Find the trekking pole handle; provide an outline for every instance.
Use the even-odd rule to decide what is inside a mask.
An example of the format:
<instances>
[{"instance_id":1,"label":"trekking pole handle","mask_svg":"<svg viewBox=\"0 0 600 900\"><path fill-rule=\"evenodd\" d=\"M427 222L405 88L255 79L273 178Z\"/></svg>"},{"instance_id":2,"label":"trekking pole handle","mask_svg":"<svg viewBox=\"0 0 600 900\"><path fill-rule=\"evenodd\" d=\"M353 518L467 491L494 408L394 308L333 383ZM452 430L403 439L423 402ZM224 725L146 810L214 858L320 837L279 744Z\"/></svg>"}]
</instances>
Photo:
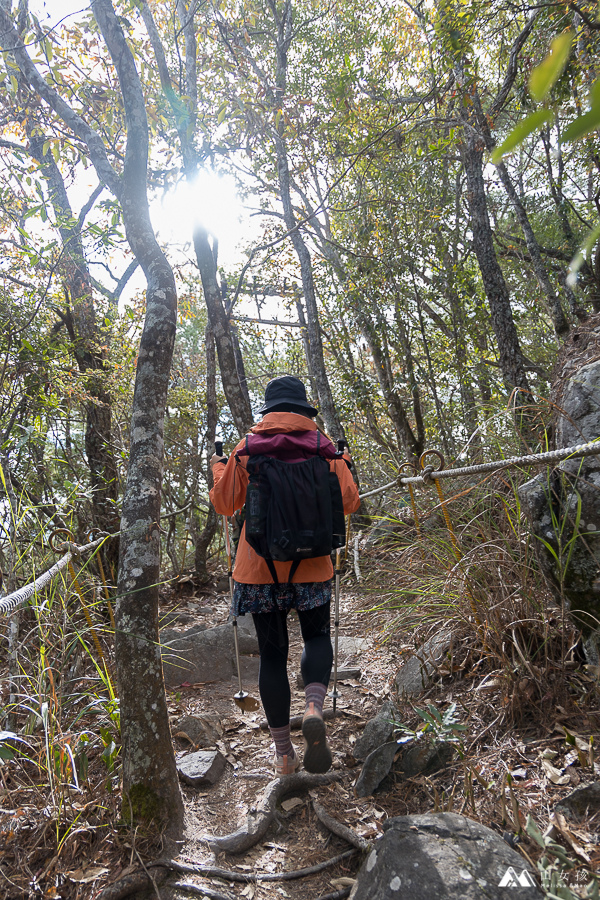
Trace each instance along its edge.
<instances>
[{"instance_id":1,"label":"trekking pole handle","mask_svg":"<svg viewBox=\"0 0 600 900\"><path fill-rule=\"evenodd\" d=\"M216 455L221 456L223 456L223 442L221 441L215 441L215 451Z\"/></svg>"},{"instance_id":2,"label":"trekking pole handle","mask_svg":"<svg viewBox=\"0 0 600 900\"><path fill-rule=\"evenodd\" d=\"M337 444L338 452L342 453L343 452L346 445L346 441L343 439L338 439Z\"/></svg>"}]
</instances>

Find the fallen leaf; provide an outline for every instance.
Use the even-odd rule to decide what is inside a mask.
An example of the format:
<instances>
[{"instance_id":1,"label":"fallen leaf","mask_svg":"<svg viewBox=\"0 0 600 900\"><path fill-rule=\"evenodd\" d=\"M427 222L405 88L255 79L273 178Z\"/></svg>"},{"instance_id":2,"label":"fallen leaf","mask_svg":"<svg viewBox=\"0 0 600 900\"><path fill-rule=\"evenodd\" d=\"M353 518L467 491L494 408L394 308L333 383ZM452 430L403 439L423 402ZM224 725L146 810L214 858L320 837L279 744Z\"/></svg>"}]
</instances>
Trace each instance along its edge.
<instances>
[{"instance_id":1,"label":"fallen leaf","mask_svg":"<svg viewBox=\"0 0 600 900\"><path fill-rule=\"evenodd\" d=\"M256 890L256 885L248 884L241 892L242 895L250 900L254 897Z\"/></svg>"},{"instance_id":2,"label":"fallen leaf","mask_svg":"<svg viewBox=\"0 0 600 900\"><path fill-rule=\"evenodd\" d=\"M589 864L591 861L591 857L577 839L569 827L563 815L558 812L551 813L551 821L560 832L563 837L571 847L577 855Z\"/></svg>"},{"instance_id":3,"label":"fallen leaf","mask_svg":"<svg viewBox=\"0 0 600 900\"><path fill-rule=\"evenodd\" d=\"M298 797L294 797L288 800L283 801L281 805L284 811L288 812L299 806L303 806L304 801Z\"/></svg>"},{"instance_id":4,"label":"fallen leaf","mask_svg":"<svg viewBox=\"0 0 600 900\"><path fill-rule=\"evenodd\" d=\"M342 876L342 877L331 879L330 882L331 885L337 888L352 887L356 883L356 879L348 877Z\"/></svg>"},{"instance_id":5,"label":"fallen leaf","mask_svg":"<svg viewBox=\"0 0 600 900\"><path fill-rule=\"evenodd\" d=\"M80 868L69 873L67 873L67 877L72 881L78 883L90 883L105 875L110 871L104 867L90 867L88 868Z\"/></svg>"},{"instance_id":6,"label":"fallen leaf","mask_svg":"<svg viewBox=\"0 0 600 900\"><path fill-rule=\"evenodd\" d=\"M552 760L558 755L558 751L554 750L550 748L546 748L540 755L543 760Z\"/></svg>"},{"instance_id":7,"label":"fallen leaf","mask_svg":"<svg viewBox=\"0 0 600 900\"><path fill-rule=\"evenodd\" d=\"M560 770L555 767L546 759L542 757L542 766L547 776L551 782L557 785L564 785L570 783L570 774L563 775Z\"/></svg>"}]
</instances>

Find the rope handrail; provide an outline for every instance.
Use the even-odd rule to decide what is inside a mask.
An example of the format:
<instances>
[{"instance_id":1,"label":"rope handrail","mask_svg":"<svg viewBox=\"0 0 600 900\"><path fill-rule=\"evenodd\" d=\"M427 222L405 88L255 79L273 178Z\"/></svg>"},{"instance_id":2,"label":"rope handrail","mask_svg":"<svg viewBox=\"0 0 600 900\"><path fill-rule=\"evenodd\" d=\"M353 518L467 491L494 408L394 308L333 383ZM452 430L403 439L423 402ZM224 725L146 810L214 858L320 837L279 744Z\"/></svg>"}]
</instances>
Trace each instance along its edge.
<instances>
[{"instance_id":1,"label":"rope handrail","mask_svg":"<svg viewBox=\"0 0 600 900\"><path fill-rule=\"evenodd\" d=\"M426 485L433 480L455 477L462 477L470 475L496 471L513 466L532 465L543 465L550 462L562 461L570 457L576 458L596 455L600 455L600 437L586 443L556 450L522 456L516 456L475 465L450 469L429 470L422 475L396 477L394 481L375 489L360 495L361 499L383 492L395 486L415 484Z\"/></svg>"},{"instance_id":2,"label":"rope handrail","mask_svg":"<svg viewBox=\"0 0 600 900\"><path fill-rule=\"evenodd\" d=\"M66 541L63 545L69 547L68 552L49 569L35 580L0 600L0 615L9 615L25 603L37 592L47 585L61 570L67 566L73 557L94 550L106 539L105 535L87 544L79 546L71 542Z\"/></svg>"}]
</instances>

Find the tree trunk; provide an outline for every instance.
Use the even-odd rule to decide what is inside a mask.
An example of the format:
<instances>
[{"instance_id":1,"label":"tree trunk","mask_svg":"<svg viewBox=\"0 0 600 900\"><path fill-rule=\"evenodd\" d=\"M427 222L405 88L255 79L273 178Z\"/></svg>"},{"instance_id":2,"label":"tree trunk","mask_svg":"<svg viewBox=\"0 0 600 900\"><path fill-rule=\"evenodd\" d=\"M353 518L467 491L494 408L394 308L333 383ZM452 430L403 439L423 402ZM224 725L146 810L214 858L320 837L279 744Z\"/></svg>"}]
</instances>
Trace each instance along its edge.
<instances>
[{"instance_id":1,"label":"tree trunk","mask_svg":"<svg viewBox=\"0 0 600 900\"><path fill-rule=\"evenodd\" d=\"M194 229L193 240L197 263L200 274L209 322L215 338L223 389L240 437L252 427L254 420L244 377L239 372L241 358L224 305L217 277L217 265L206 229L198 223ZM180 144L185 176L190 185L197 178L199 162L198 153L194 145L197 93L197 48L194 21L194 7L181 0L177 0L177 12L185 42L185 99L177 95L173 88L162 43L151 10L145 1L141 6L141 11L152 45L163 89L173 112Z\"/></svg>"},{"instance_id":2,"label":"tree trunk","mask_svg":"<svg viewBox=\"0 0 600 900\"><path fill-rule=\"evenodd\" d=\"M206 230L198 224L194 230L193 239L197 262L201 277L209 321L215 339L223 389L229 405L235 424L240 436L246 433L252 426L254 420L248 397L244 391L238 373L234 343L232 339L229 320L224 309L212 251Z\"/></svg>"},{"instance_id":3,"label":"tree trunk","mask_svg":"<svg viewBox=\"0 0 600 900\"><path fill-rule=\"evenodd\" d=\"M218 412L216 390L216 365L214 337L209 325L205 331L206 365L207 426L205 443L206 451L206 477L209 490L213 487L213 476L209 461L213 451L218 420ZM201 583L209 582L209 574L207 568L207 557L208 549L218 529L218 517L212 504L209 504L206 519L202 531L198 533L198 525L193 515L190 518L192 523L191 528L195 551L195 574Z\"/></svg>"},{"instance_id":4,"label":"tree trunk","mask_svg":"<svg viewBox=\"0 0 600 900\"><path fill-rule=\"evenodd\" d=\"M116 657L120 693L123 749L123 812L127 818L165 823L171 837L180 837L183 824L183 807L171 740L159 642L158 615L158 586L160 578L160 529L161 491L164 457L163 426L175 336L177 298L173 272L157 242L150 220L147 195L148 130L143 94L133 57L110 0L92 0L92 9L117 70L126 113L127 141L120 198L127 240L147 279L146 314L139 349L132 411L130 456L122 513L118 585Z\"/></svg>"},{"instance_id":5,"label":"tree trunk","mask_svg":"<svg viewBox=\"0 0 600 900\"><path fill-rule=\"evenodd\" d=\"M277 11L275 4L271 4L276 27L275 44L277 59L275 76L276 88L269 91L276 122L274 137L280 198L282 203L284 222L300 265L301 279L307 319L307 328L312 374L316 385L321 413L328 432L335 439L345 439L346 435L334 401L326 371L310 253L300 231L292 203L288 155L283 133L284 124L282 110L286 90L288 53L292 38L292 0L284 0L281 11Z\"/></svg>"},{"instance_id":6,"label":"tree trunk","mask_svg":"<svg viewBox=\"0 0 600 900\"><path fill-rule=\"evenodd\" d=\"M183 807L172 746L159 645L158 618L158 590L160 559L160 531L161 485L164 459L163 424L176 324L176 290L172 271L157 242L150 221L147 192L148 128L143 94L134 59L110 0L92 0L91 7L116 69L126 118L126 147L122 175L113 170L102 138L39 73L13 26L9 1L0 0L0 43L10 52L29 84L86 146L100 181L111 189L121 204L128 242L147 278L146 314L139 351L133 404L129 468L123 504L116 613L116 659L120 698L121 732L123 748L123 817L164 826L168 837L180 837L183 829Z\"/></svg>"},{"instance_id":7,"label":"tree trunk","mask_svg":"<svg viewBox=\"0 0 600 900\"><path fill-rule=\"evenodd\" d=\"M346 439L346 434L334 401L325 366L322 341L310 254L302 236L299 231L291 200L289 171L286 148L282 136L278 134L275 139L280 197L283 208L285 225L290 234L290 238L299 261L304 300L306 309L306 319L312 376L316 386L320 408L328 433L335 439Z\"/></svg>"},{"instance_id":8,"label":"tree trunk","mask_svg":"<svg viewBox=\"0 0 600 900\"><path fill-rule=\"evenodd\" d=\"M531 401L531 392L525 371L525 367L511 308L509 292L496 256L485 191L482 161L484 146L467 120L464 125L464 137L461 152L467 178L467 193L474 247L490 308L491 319L498 347L501 372L507 389L512 392L516 388L524 393L519 403Z\"/></svg>"},{"instance_id":9,"label":"tree trunk","mask_svg":"<svg viewBox=\"0 0 600 900\"><path fill-rule=\"evenodd\" d=\"M45 178L63 246L63 258L61 268L68 294L69 305L65 317L79 370L87 376L87 385L91 400L85 403L85 448L92 490L92 524L96 529L113 535L117 530L119 521L116 506L118 495L118 477L112 439L112 399L104 387L106 368L97 326L90 273L85 255L81 233L81 223L72 211L62 175L50 151L44 152L45 136L40 134L34 119L28 118L26 127L29 139L29 152L36 159ZM118 563L119 541L115 535L103 544L101 553L114 583Z\"/></svg>"},{"instance_id":10,"label":"tree trunk","mask_svg":"<svg viewBox=\"0 0 600 900\"><path fill-rule=\"evenodd\" d=\"M504 162L496 164L499 176L511 204L524 236L531 260L534 273L545 299L557 336L565 338L569 330L569 324L565 316L560 300L551 284L546 266L542 258L539 244L537 240L523 204L513 184ZM474 100L477 119L488 151L494 150L495 145L490 130L489 124L481 106L479 97L475 93Z\"/></svg>"}]
</instances>

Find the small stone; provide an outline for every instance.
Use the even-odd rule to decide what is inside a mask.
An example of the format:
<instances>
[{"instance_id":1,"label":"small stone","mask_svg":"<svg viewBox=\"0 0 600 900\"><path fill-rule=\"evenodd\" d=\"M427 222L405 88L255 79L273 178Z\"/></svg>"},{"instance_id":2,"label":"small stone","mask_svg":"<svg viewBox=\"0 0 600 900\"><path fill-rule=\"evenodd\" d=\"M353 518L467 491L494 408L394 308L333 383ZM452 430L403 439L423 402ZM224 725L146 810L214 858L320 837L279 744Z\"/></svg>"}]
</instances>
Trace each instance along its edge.
<instances>
[{"instance_id":1,"label":"small stone","mask_svg":"<svg viewBox=\"0 0 600 900\"><path fill-rule=\"evenodd\" d=\"M395 755L398 750L397 742L393 741L382 745L371 752L364 762L361 772L354 788L354 793L358 798L372 795L375 790L389 773L393 763Z\"/></svg>"},{"instance_id":2,"label":"small stone","mask_svg":"<svg viewBox=\"0 0 600 900\"><path fill-rule=\"evenodd\" d=\"M449 764L454 754L454 747L448 742L441 741L434 744L418 744L406 747L393 768L400 771L404 780L419 775L430 775Z\"/></svg>"},{"instance_id":3,"label":"small stone","mask_svg":"<svg viewBox=\"0 0 600 900\"><path fill-rule=\"evenodd\" d=\"M177 769L180 779L193 787L197 787L215 784L221 777L225 769L226 761L223 755L217 750L201 750L182 757L177 763Z\"/></svg>"},{"instance_id":4,"label":"small stone","mask_svg":"<svg viewBox=\"0 0 600 900\"><path fill-rule=\"evenodd\" d=\"M396 688L399 696L412 696L420 694L429 687L440 663L449 649L452 639L452 634L449 629L443 628L429 639L415 654L411 656L398 672L396 676Z\"/></svg>"},{"instance_id":5,"label":"small stone","mask_svg":"<svg viewBox=\"0 0 600 900\"><path fill-rule=\"evenodd\" d=\"M363 760L376 749L391 740L394 731L395 723L399 718L399 711L393 702L388 700L383 705L377 715L366 724L362 734L356 742L353 748L353 756L357 759Z\"/></svg>"},{"instance_id":6,"label":"small stone","mask_svg":"<svg viewBox=\"0 0 600 900\"><path fill-rule=\"evenodd\" d=\"M213 748L223 733L223 729L219 719L215 716L185 716L178 720L174 727L174 734L182 733L188 736L198 749Z\"/></svg>"}]
</instances>

